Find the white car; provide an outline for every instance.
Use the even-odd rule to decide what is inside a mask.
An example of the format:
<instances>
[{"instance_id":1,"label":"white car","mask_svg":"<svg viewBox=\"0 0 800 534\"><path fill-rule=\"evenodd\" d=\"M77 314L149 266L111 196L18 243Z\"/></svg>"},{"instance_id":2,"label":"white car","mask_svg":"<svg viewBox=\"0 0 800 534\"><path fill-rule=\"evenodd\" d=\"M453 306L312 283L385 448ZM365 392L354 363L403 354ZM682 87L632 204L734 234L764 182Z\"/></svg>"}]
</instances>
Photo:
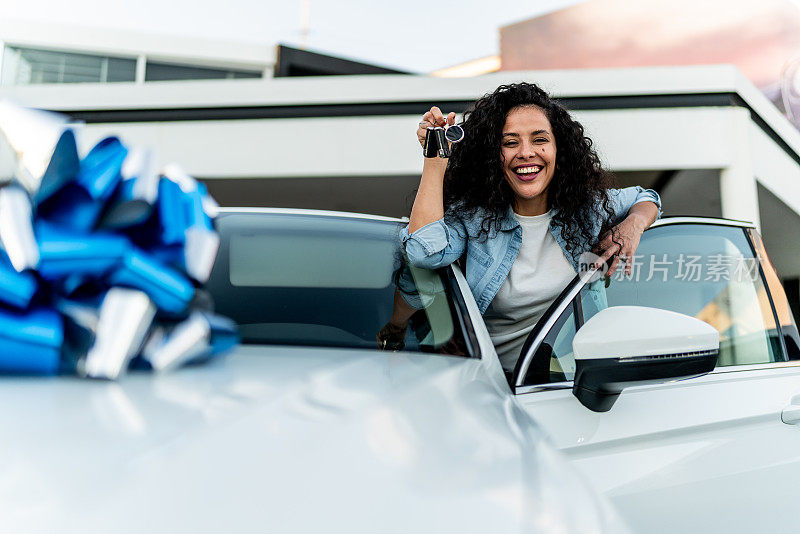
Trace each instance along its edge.
<instances>
[{"instance_id":1,"label":"white car","mask_svg":"<svg viewBox=\"0 0 800 534\"><path fill-rule=\"evenodd\" d=\"M458 264L435 273L411 269L424 310L413 315L402 350L386 364L403 368L414 351L421 367L442 360L431 353L448 353L457 377L447 398L459 395L452 412L475 418L477 407L500 395L504 409L492 408L495 427L508 430L523 423L540 426L583 476L611 501L636 532L710 532L794 531L800 528L791 492L800 475L800 386L800 339L784 293L756 231L749 224L716 219L674 218L658 221L643 236L630 278L615 276L606 283L579 275L554 303L530 335L514 370L503 374L487 332ZM403 264L397 245L380 236L381 232L396 232L404 222L342 214L314 214L284 210L258 210L254 213L228 213L218 222L228 247L228 271L215 273L230 286L212 288L220 312L238 320L245 343L339 346L371 350L376 334L398 305L386 276ZM498 449L489 446L486 465L497 465L496 473L530 482L519 466L500 467ZM237 238L232 227L258 215L263 225ZM432 451L450 442L439 438L426 444ZM493 388L481 386L485 372ZM490 482L474 479L477 487Z\"/></svg>"},{"instance_id":2,"label":"white car","mask_svg":"<svg viewBox=\"0 0 800 534\"><path fill-rule=\"evenodd\" d=\"M472 357L437 354L440 334L472 336L471 313L450 289L427 308L446 312L436 322L436 340L396 353L377 350L376 334L392 310L395 239L399 221L347 215L242 210L223 213L218 220L222 246L209 285L219 311L239 321L244 344L221 359L168 373L131 372L116 382L60 378L6 377L0 390L4 433L0 485L3 507L0 528L4 532L370 532L436 532L615 533L628 531L613 509L558 452L512 394L497 360L485 345ZM430 273L431 279L450 284L439 273Z\"/></svg>"},{"instance_id":3,"label":"white car","mask_svg":"<svg viewBox=\"0 0 800 534\"><path fill-rule=\"evenodd\" d=\"M791 489L798 473L800 402L791 400L800 390L798 335L784 295L756 233L745 224L709 219L662 220L644 234L638 253L660 261L642 262L640 279L601 281L584 272L568 287L533 331L513 371L504 372L458 264L438 271L405 270L397 239L403 220L340 213L241 209L224 211L217 221L223 243L208 286L219 312L238 321L243 344L221 360L165 374L131 373L118 382L6 378L4 410L3 529L10 532L340 531L355 532L626 532L625 522L634 532L781 532L798 530ZM393 314L417 299L423 308L413 313L400 351L392 352L378 334Z\"/></svg>"}]
</instances>

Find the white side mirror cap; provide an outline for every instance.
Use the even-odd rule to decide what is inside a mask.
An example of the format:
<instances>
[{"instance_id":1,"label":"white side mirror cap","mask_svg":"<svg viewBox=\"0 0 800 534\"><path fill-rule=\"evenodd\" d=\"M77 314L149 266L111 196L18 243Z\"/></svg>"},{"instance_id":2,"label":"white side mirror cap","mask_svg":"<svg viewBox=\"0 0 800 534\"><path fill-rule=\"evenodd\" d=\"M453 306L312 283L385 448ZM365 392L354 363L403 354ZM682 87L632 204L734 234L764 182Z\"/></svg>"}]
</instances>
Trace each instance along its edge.
<instances>
[{"instance_id":1,"label":"white side mirror cap","mask_svg":"<svg viewBox=\"0 0 800 534\"><path fill-rule=\"evenodd\" d=\"M712 326L693 317L665 310L633 306L618 306L602 310L584 324L574 337L573 344L576 369L572 392L582 404L593 411L604 412L610 409L625 387L695 377L712 371L716 365L719 349L719 334Z\"/></svg>"},{"instance_id":2,"label":"white side mirror cap","mask_svg":"<svg viewBox=\"0 0 800 534\"><path fill-rule=\"evenodd\" d=\"M640 357L685 354L700 352L715 351L719 349L719 335L716 329L701 320L682 314L666 310L636 306L615 306L601 311L587 321L574 337L573 344L575 360Z\"/></svg>"}]
</instances>

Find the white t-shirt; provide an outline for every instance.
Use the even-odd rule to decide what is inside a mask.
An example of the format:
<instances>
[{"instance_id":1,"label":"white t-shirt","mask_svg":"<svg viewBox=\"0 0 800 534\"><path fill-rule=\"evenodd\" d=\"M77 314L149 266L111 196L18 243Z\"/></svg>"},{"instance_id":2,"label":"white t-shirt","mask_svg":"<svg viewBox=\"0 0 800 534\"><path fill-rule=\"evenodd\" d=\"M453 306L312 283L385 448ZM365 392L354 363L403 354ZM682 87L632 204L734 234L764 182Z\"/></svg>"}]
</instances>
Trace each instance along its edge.
<instances>
[{"instance_id":1,"label":"white t-shirt","mask_svg":"<svg viewBox=\"0 0 800 534\"><path fill-rule=\"evenodd\" d=\"M534 216L524 216L513 213L522 226L522 245L506 279L484 314L485 324L505 370L513 370L525 339L545 310L575 276L575 270L550 232L551 213Z\"/></svg>"}]
</instances>

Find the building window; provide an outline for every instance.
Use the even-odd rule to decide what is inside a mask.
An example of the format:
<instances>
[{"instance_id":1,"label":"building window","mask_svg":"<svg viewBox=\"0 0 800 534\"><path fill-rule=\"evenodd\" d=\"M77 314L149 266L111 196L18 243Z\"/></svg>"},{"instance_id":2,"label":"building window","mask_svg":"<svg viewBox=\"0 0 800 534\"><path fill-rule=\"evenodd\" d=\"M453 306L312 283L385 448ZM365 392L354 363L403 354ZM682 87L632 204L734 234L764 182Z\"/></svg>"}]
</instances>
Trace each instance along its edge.
<instances>
[{"instance_id":1,"label":"building window","mask_svg":"<svg viewBox=\"0 0 800 534\"><path fill-rule=\"evenodd\" d=\"M2 67L2 85L21 85L51 83L72 83L91 82L95 83L118 82L135 82L136 59L123 58L9 46L5 46Z\"/></svg>"},{"instance_id":2,"label":"building window","mask_svg":"<svg viewBox=\"0 0 800 534\"><path fill-rule=\"evenodd\" d=\"M211 68L170 63L148 61L146 66L145 81L189 80L218 79L253 78L262 78L262 71L257 71L226 69Z\"/></svg>"}]
</instances>

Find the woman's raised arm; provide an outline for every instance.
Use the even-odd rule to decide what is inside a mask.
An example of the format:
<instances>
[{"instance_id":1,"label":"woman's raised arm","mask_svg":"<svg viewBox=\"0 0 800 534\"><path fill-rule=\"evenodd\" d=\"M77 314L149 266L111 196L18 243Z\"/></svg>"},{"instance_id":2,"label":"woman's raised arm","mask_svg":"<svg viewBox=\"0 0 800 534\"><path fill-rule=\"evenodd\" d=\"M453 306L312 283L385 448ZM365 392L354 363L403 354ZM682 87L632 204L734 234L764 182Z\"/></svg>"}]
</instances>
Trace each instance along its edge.
<instances>
[{"instance_id":1,"label":"woman's raised arm","mask_svg":"<svg viewBox=\"0 0 800 534\"><path fill-rule=\"evenodd\" d=\"M409 232L413 232L429 223L439 220L444 216L443 197L443 182L447 162L446 158L433 157L435 158L424 158L423 171L418 190L415 198L410 217ZM451 125L455 123L455 113L449 113L446 118L439 108L434 106L424 114L418 127L417 134L420 144L424 146L425 135L428 127Z\"/></svg>"}]
</instances>

